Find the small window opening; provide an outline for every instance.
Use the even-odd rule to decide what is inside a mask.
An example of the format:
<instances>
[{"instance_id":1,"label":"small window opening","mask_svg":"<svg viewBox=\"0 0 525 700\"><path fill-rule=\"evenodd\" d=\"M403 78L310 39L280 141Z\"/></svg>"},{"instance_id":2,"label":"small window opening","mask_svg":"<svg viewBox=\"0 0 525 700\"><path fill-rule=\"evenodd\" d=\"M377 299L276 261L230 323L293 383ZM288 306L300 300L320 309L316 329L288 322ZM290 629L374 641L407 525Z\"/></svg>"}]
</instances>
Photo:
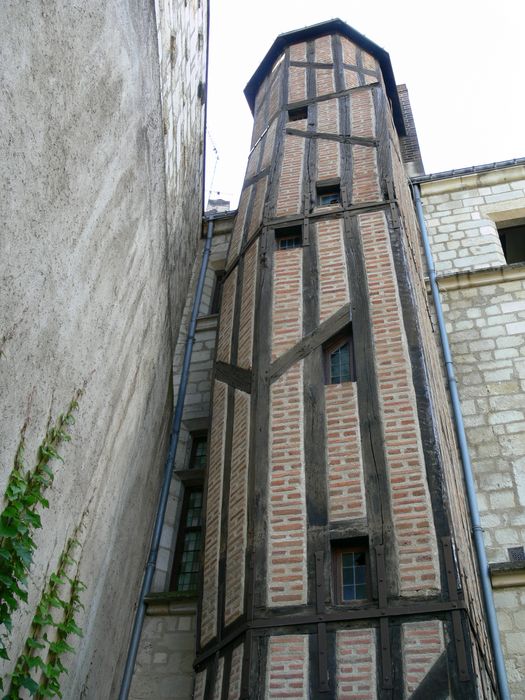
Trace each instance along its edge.
<instances>
[{"instance_id":1,"label":"small window opening","mask_svg":"<svg viewBox=\"0 0 525 700\"><path fill-rule=\"evenodd\" d=\"M222 287L222 283L225 275L225 270L215 271L215 277L213 291L210 306L209 314L218 314L220 310L220 304Z\"/></svg>"},{"instance_id":2,"label":"small window opening","mask_svg":"<svg viewBox=\"0 0 525 700\"><path fill-rule=\"evenodd\" d=\"M525 224L521 224L498 229L499 236L504 254L507 264L525 262Z\"/></svg>"},{"instance_id":3,"label":"small window opening","mask_svg":"<svg viewBox=\"0 0 525 700\"><path fill-rule=\"evenodd\" d=\"M206 469L207 453L207 436L204 432L203 434L192 434L192 439L190 457L188 468L191 469Z\"/></svg>"},{"instance_id":4,"label":"small window opening","mask_svg":"<svg viewBox=\"0 0 525 700\"><path fill-rule=\"evenodd\" d=\"M351 330L349 329L329 340L323 348L324 355L325 375L325 384L338 384L355 380L353 341Z\"/></svg>"},{"instance_id":5,"label":"small window opening","mask_svg":"<svg viewBox=\"0 0 525 700\"><path fill-rule=\"evenodd\" d=\"M523 546L512 547L508 548L509 561L525 561L525 551Z\"/></svg>"},{"instance_id":6,"label":"small window opening","mask_svg":"<svg viewBox=\"0 0 525 700\"><path fill-rule=\"evenodd\" d=\"M190 488L185 491L178 537L171 583L171 589L176 591L190 593L197 591L200 562L200 556L202 540L202 522L203 488Z\"/></svg>"},{"instance_id":7,"label":"small window opening","mask_svg":"<svg viewBox=\"0 0 525 700\"><path fill-rule=\"evenodd\" d=\"M284 250L302 247L302 227L301 225L279 228L275 232L276 247L280 250Z\"/></svg>"},{"instance_id":8,"label":"small window opening","mask_svg":"<svg viewBox=\"0 0 525 700\"><path fill-rule=\"evenodd\" d=\"M317 202L318 206L325 206L337 204L341 204L340 184L332 184L330 185L317 185Z\"/></svg>"},{"instance_id":9,"label":"small window opening","mask_svg":"<svg viewBox=\"0 0 525 700\"><path fill-rule=\"evenodd\" d=\"M306 106L296 108L288 110L288 121L291 122L296 121L303 120L308 118L308 110L307 106Z\"/></svg>"},{"instance_id":10,"label":"small window opening","mask_svg":"<svg viewBox=\"0 0 525 700\"><path fill-rule=\"evenodd\" d=\"M366 539L360 537L359 540L351 541L332 546L332 561L334 592L334 603L339 604L346 604L370 599L369 551Z\"/></svg>"}]
</instances>

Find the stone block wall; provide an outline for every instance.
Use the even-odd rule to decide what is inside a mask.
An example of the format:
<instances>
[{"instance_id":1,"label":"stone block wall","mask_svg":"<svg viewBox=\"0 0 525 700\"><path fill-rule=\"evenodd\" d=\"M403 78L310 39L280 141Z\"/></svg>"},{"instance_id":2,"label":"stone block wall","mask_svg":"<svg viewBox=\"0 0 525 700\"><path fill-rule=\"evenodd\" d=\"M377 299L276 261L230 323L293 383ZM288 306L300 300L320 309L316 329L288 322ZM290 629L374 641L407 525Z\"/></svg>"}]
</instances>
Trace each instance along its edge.
<instances>
[{"instance_id":1,"label":"stone block wall","mask_svg":"<svg viewBox=\"0 0 525 700\"><path fill-rule=\"evenodd\" d=\"M506 264L496 227L506 223L521 223L525 214L525 173L522 167L494 168L477 174L425 183L421 185L427 223L436 265L464 420L477 489L477 495L489 564L509 565L509 548L525 546L525 346L522 338L525 327L525 263ZM516 613L518 602L523 594L523 577L514 569L514 578L506 577L506 584L493 577L496 604L511 691L516 698L524 698L525 670L522 649L525 644L525 621Z\"/></svg>"},{"instance_id":2,"label":"stone block wall","mask_svg":"<svg viewBox=\"0 0 525 700\"><path fill-rule=\"evenodd\" d=\"M498 224L518 220L519 224L525 215L525 166L518 166L510 168L488 170L477 174L431 182L423 184L424 208L437 274L442 274L498 267L506 264L497 229Z\"/></svg>"}]
</instances>

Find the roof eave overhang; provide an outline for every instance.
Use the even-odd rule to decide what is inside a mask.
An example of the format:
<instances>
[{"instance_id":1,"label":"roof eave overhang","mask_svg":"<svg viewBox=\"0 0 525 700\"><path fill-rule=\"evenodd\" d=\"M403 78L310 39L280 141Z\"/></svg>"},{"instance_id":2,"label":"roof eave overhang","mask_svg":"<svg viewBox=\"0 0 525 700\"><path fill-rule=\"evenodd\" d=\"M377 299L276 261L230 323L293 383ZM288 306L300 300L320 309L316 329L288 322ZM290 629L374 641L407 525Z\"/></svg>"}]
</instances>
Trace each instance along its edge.
<instances>
[{"instance_id":1,"label":"roof eave overhang","mask_svg":"<svg viewBox=\"0 0 525 700\"><path fill-rule=\"evenodd\" d=\"M340 34L359 46L368 53L374 56L380 65L387 93L392 105L394 122L399 135L404 136L406 132L395 80L389 55L386 51L338 18L279 35L276 39L246 86L244 92L253 115L256 95L262 82L271 70L275 62L285 49L292 44L307 41L330 34Z\"/></svg>"}]
</instances>

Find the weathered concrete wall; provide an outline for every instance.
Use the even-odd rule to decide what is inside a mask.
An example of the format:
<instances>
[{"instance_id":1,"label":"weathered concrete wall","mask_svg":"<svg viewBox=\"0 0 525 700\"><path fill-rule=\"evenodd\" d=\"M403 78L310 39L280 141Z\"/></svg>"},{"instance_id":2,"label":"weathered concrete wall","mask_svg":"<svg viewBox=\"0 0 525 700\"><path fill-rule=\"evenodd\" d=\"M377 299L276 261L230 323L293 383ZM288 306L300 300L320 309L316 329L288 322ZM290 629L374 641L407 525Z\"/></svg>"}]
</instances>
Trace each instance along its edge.
<instances>
[{"instance_id":1,"label":"weathered concrete wall","mask_svg":"<svg viewBox=\"0 0 525 700\"><path fill-rule=\"evenodd\" d=\"M426 215L439 279L469 447L476 481L478 501L489 562L501 566L509 562L508 548L525 545L525 346L523 342L525 327L525 263L507 266L497 231L498 223L519 221L525 214L525 173L521 167L487 171L482 174L427 183L422 186ZM493 579L502 641L513 698L525 698L524 682L525 617L519 613L519 605L524 596L523 573L516 569L508 580L510 588L503 587L499 579Z\"/></svg>"},{"instance_id":2,"label":"weathered concrete wall","mask_svg":"<svg viewBox=\"0 0 525 700\"><path fill-rule=\"evenodd\" d=\"M136 2L72 2L47 5L8 1L1 6L2 96L0 110L2 161L2 287L0 297L0 395L0 491L4 493L22 428L26 420L26 466L33 466L48 421L66 409L75 389L85 385L70 443L60 449L65 464L56 464L55 482L46 495L51 503L36 537L38 545L29 581L29 600L16 617L9 642L10 670L21 649L46 577L54 570L67 538L82 523L80 577L88 586L82 598L87 610L78 618L85 637L73 640L77 652L63 661L71 671L62 681L65 698L114 698L121 674L165 453L172 404L171 379L172 351L191 267L185 264L195 251L200 225L200 156L202 104L196 89L203 76L203 49L189 40L203 31L205 7L179 2L170 5L172 27L181 22L176 34L187 47L176 66L190 64L192 88L167 83L164 55L160 83L157 29L153 5ZM175 112L178 125L169 136L166 132L165 115ZM197 50L200 54L193 65L189 59ZM182 160L175 155L175 148L186 154ZM174 69L170 79L180 80Z\"/></svg>"},{"instance_id":3,"label":"weathered concrete wall","mask_svg":"<svg viewBox=\"0 0 525 700\"><path fill-rule=\"evenodd\" d=\"M162 107L162 125L164 137L166 174L167 216L170 249L169 266L173 328L178 329L183 308L181 279L186 281L193 264L196 242L195 227L200 218L203 205L200 184L203 176L204 120L207 4L207 0L155 0L160 70L160 83Z\"/></svg>"}]
</instances>

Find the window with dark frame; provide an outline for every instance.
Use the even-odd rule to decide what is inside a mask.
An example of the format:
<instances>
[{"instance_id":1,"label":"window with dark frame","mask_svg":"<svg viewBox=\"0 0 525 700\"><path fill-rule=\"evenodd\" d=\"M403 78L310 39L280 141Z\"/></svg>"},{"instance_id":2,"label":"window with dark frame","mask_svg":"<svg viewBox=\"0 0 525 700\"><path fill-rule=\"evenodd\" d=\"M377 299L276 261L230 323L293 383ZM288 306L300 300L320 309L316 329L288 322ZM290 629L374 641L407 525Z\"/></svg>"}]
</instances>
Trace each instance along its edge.
<instances>
[{"instance_id":1,"label":"window with dark frame","mask_svg":"<svg viewBox=\"0 0 525 700\"><path fill-rule=\"evenodd\" d=\"M503 251L507 264L525 262L525 224L507 226L501 223L498 227L498 232Z\"/></svg>"},{"instance_id":2,"label":"window with dark frame","mask_svg":"<svg viewBox=\"0 0 525 700\"><path fill-rule=\"evenodd\" d=\"M348 382L355 381L354 355L353 346L353 340L351 328L347 328L341 333L326 342L323 348L325 375L325 384L338 384Z\"/></svg>"},{"instance_id":3,"label":"window with dark frame","mask_svg":"<svg viewBox=\"0 0 525 700\"><path fill-rule=\"evenodd\" d=\"M173 591L188 593L197 592L198 581L200 566L200 557L202 542L202 521L203 487L191 487L185 489L181 518L170 587Z\"/></svg>"},{"instance_id":4,"label":"window with dark frame","mask_svg":"<svg viewBox=\"0 0 525 700\"><path fill-rule=\"evenodd\" d=\"M290 109L288 112L288 121L290 122L302 120L308 118L308 110L307 106L303 106L296 108Z\"/></svg>"},{"instance_id":5,"label":"window with dark frame","mask_svg":"<svg viewBox=\"0 0 525 700\"><path fill-rule=\"evenodd\" d=\"M192 435L190 458L188 466L189 469L206 469L207 451L207 433L197 433Z\"/></svg>"},{"instance_id":6,"label":"window with dark frame","mask_svg":"<svg viewBox=\"0 0 525 700\"><path fill-rule=\"evenodd\" d=\"M332 559L334 598L335 604L346 604L370 600L369 550L366 540L361 538L356 543L348 542L332 546Z\"/></svg>"},{"instance_id":7,"label":"window with dark frame","mask_svg":"<svg viewBox=\"0 0 525 700\"><path fill-rule=\"evenodd\" d=\"M296 225L280 228L275 230L275 236L276 248L279 250L285 250L302 247L303 239L302 225Z\"/></svg>"},{"instance_id":8,"label":"window with dark frame","mask_svg":"<svg viewBox=\"0 0 525 700\"><path fill-rule=\"evenodd\" d=\"M336 183L335 184L317 185L316 189L317 197L317 206L327 206L341 203L341 199L340 184Z\"/></svg>"},{"instance_id":9,"label":"window with dark frame","mask_svg":"<svg viewBox=\"0 0 525 700\"><path fill-rule=\"evenodd\" d=\"M222 284L225 274L224 269L219 271L215 271L215 277L213 291L210 306L209 314L218 314L220 310L220 302L221 298Z\"/></svg>"},{"instance_id":10,"label":"window with dark frame","mask_svg":"<svg viewBox=\"0 0 525 700\"><path fill-rule=\"evenodd\" d=\"M170 584L170 590L189 594L197 592L202 541L203 473L206 467L207 459L207 432L203 431L191 432L191 447L187 469L179 472L180 477L184 486L184 493Z\"/></svg>"}]
</instances>

